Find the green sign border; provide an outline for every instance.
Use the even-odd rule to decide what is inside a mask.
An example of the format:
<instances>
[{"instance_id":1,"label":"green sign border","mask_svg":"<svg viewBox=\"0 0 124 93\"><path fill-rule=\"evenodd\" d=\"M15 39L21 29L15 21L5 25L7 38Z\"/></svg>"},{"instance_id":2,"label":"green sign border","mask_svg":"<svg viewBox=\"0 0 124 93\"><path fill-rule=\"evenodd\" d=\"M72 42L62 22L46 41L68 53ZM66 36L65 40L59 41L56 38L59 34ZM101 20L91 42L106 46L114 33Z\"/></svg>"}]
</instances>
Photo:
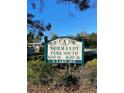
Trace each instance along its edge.
<instances>
[{"instance_id":1,"label":"green sign border","mask_svg":"<svg viewBox=\"0 0 124 93\"><path fill-rule=\"evenodd\" d=\"M45 41L44 50L44 61L45 65L47 63L51 63L50 61L51 60L47 60L47 56L48 48L48 43L57 39L62 38L68 38L73 40L75 39L73 39L69 37L59 37L53 40L50 40L46 42ZM84 40L82 38L82 60L81 65L84 65ZM73 64L81 64L79 63L70 63ZM75 40L75 41L80 42L76 40ZM56 64L54 63L52 63L52 64ZM64 64L66 64L65 62Z\"/></svg>"}]
</instances>

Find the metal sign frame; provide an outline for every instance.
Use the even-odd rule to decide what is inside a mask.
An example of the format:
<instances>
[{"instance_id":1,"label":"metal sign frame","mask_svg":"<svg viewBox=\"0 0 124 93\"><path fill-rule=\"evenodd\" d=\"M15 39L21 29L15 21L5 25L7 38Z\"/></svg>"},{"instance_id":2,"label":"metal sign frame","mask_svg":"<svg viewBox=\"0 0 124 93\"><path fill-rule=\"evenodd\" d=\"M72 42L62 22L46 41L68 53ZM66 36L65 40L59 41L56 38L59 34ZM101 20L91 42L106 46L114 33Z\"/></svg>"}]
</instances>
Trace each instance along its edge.
<instances>
[{"instance_id":1,"label":"metal sign frame","mask_svg":"<svg viewBox=\"0 0 124 93\"><path fill-rule=\"evenodd\" d=\"M57 39L64 38L68 38L73 40L75 39L73 39L69 37L58 37L58 38L51 40L45 42L44 49L44 61L45 65L47 63L51 63L53 62L49 62L51 61L47 59L48 49L48 43ZM83 38L81 44L82 42L82 62L80 63L81 62L71 63L69 64L79 64L83 65L84 63L84 41ZM69 60L66 60L67 64L69 63L67 61ZM78 42L80 41L74 40ZM54 64L57 62L53 63ZM59 64L61 64L60 62ZM65 62L64 64L66 64ZM60 61L61 61L61 60L60 59ZM77 59L77 61L78 61L78 60ZM62 62L62 64L63 64L63 63Z\"/></svg>"}]
</instances>

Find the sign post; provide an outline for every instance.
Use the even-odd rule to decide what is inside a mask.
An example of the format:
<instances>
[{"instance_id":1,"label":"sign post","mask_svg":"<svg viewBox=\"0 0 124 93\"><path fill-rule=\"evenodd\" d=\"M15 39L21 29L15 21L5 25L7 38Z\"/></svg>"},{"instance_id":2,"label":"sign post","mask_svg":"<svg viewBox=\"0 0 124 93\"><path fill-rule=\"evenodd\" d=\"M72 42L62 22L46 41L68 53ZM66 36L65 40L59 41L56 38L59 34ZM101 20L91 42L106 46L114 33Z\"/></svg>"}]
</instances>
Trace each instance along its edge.
<instances>
[{"instance_id":1,"label":"sign post","mask_svg":"<svg viewBox=\"0 0 124 93\"><path fill-rule=\"evenodd\" d=\"M84 62L84 43L83 39L82 42L77 41L73 39L66 37L59 37L61 38L57 38L57 39L46 42L45 41L45 46L44 59L45 63L53 63L51 64L55 63L59 63L72 64L82 64L83 66Z\"/></svg>"},{"instance_id":2,"label":"sign post","mask_svg":"<svg viewBox=\"0 0 124 93\"><path fill-rule=\"evenodd\" d=\"M84 63L84 40L82 40L82 66Z\"/></svg>"},{"instance_id":3,"label":"sign post","mask_svg":"<svg viewBox=\"0 0 124 93\"><path fill-rule=\"evenodd\" d=\"M48 37L46 35L44 38L45 42L44 49L44 62L46 65L47 61L47 54L48 50L47 52L48 47L46 46L48 46L47 41L48 43Z\"/></svg>"}]
</instances>

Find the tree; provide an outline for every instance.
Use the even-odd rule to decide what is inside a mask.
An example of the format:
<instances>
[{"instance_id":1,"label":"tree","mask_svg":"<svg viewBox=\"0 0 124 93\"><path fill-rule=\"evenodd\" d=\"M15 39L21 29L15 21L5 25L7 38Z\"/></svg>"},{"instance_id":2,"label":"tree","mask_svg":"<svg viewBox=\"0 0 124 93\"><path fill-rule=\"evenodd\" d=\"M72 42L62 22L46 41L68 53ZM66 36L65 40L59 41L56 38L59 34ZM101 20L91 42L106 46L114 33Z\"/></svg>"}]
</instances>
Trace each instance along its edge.
<instances>
[{"instance_id":1,"label":"tree","mask_svg":"<svg viewBox=\"0 0 124 93\"><path fill-rule=\"evenodd\" d=\"M41 39L41 36L37 35L36 35L34 39L35 44L36 43L40 43Z\"/></svg>"},{"instance_id":2,"label":"tree","mask_svg":"<svg viewBox=\"0 0 124 93\"><path fill-rule=\"evenodd\" d=\"M34 35L38 35L37 34L41 37L44 35L44 31L50 31L52 26L51 23L49 23L46 25L41 21L38 19L34 19L35 15L31 13L27 13L27 27L28 31L34 33ZM66 4L70 5L70 3L76 6L75 7L75 8L81 11L83 11L87 9L92 7L94 4L95 2L96 4L96 0L56 0L56 3L59 4ZM35 9L33 10L38 9L39 9L42 14L44 4L44 0L39 0L39 2L37 5L34 1L36 0L32 0L32 2L30 3L32 7L32 9ZM37 7L39 3L39 8L37 8ZM70 15L73 16L72 12Z\"/></svg>"},{"instance_id":3,"label":"tree","mask_svg":"<svg viewBox=\"0 0 124 93\"><path fill-rule=\"evenodd\" d=\"M80 10L81 11L85 10L92 7L96 7L96 0L56 0L54 1L58 4L63 4L68 5L72 4L76 7L75 8ZM46 0L38 0L36 1L40 3L35 3L34 1L36 0L33 0L31 3L32 8L35 9L39 9L41 13L43 11L44 1ZM39 8L36 7L40 6L39 7Z\"/></svg>"},{"instance_id":4,"label":"tree","mask_svg":"<svg viewBox=\"0 0 124 93\"><path fill-rule=\"evenodd\" d=\"M34 15L30 13L27 13L27 27L28 31L33 33L37 34L42 37L44 35L43 32L46 31L50 31L51 27L51 24L49 23L46 25L43 24L40 20L36 20L36 18L34 21Z\"/></svg>"},{"instance_id":5,"label":"tree","mask_svg":"<svg viewBox=\"0 0 124 93\"><path fill-rule=\"evenodd\" d=\"M77 33L76 38L76 40L81 41L82 41L83 38L86 38L87 34L86 32L80 32L82 33Z\"/></svg>"},{"instance_id":6,"label":"tree","mask_svg":"<svg viewBox=\"0 0 124 93\"><path fill-rule=\"evenodd\" d=\"M97 42L97 34L96 33L92 33L90 38L91 40L91 44L92 46L90 47L96 48Z\"/></svg>"},{"instance_id":7,"label":"tree","mask_svg":"<svg viewBox=\"0 0 124 93\"><path fill-rule=\"evenodd\" d=\"M27 43L33 43L34 37L34 33L30 32L27 34Z\"/></svg>"},{"instance_id":8,"label":"tree","mask_svg":"<svg viewBox=\"0 0 124 93\"><path fill-rule=\"evenodd\" d=\"M88 34L86 40L85 39L86 43L85 41L86 47L95 48L97 47L97 34L95 33L90 33L92 34Z\"/></svg>"},{"instance_id":9,"label":"tree","mask_svg":"<svg viewBox=\"0 0 124 93\"><path fill-rule=\"evenodd\" d=\"M59 36L55 33L52 33L51 41L52 40L59 38L57 37Z\"/></svg>"},{"instance_id":10,"label":"tree","mask_svg":"<svg viewBox=\"0 0 124 93\"><path fill-rule=\"evenodd\" d=\"M75 7L82 11L87 9L90 8L89 0L57 0L57 3L60 3L58 4L63 3L61 4L67 3L71 3L75 5Z\"/></svg>"},{"instance_id":11,"label":"tree","mask_svg":"<svg viewBox=\"0 0 124 93\"><path fill-rule=\"evenodd\" d=\"M85 41L85 47L90 48L96 48L97 46L97 34L95 33L88 34L85 32L80 32L82 33L77 33L76 37L75 38L76 40L81 41L82 41L83 37Z\"/></svg>"}]
</instances>

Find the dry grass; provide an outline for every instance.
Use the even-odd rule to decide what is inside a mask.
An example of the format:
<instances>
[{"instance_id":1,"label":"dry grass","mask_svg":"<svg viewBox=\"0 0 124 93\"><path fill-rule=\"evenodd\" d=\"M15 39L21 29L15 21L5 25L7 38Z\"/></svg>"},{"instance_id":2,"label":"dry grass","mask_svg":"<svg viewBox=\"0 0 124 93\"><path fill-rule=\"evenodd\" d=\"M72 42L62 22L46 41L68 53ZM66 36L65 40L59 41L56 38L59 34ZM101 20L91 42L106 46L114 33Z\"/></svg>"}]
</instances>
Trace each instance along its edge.
<instances>
[{"instance_id":1,"label":"dry grass","mask_svg":"<svg viewBox=\"0 0 124 93\"><path fill-rule=\"evenodd\" d=\"M67 79L68 75L67 76L65 79L65 74L67 73L65 69L64 70L60 69L62 70L59 69L53 78L53 82L52 82L47 85L33 85L32 83L28 83L28 90L27 88L28 93L96 93L97 91L97 67L95 62L97 61L95 60L91 61L90 61L86 63L84 67L80 67L76 70L72 69L69 70L68 74L71 75L77 79L77 83L74 83L73 85L73 80L72 80L70 85L68 85L66 84L67 80L66 82L63 80Z\"/></svg>"}]
</instances>

